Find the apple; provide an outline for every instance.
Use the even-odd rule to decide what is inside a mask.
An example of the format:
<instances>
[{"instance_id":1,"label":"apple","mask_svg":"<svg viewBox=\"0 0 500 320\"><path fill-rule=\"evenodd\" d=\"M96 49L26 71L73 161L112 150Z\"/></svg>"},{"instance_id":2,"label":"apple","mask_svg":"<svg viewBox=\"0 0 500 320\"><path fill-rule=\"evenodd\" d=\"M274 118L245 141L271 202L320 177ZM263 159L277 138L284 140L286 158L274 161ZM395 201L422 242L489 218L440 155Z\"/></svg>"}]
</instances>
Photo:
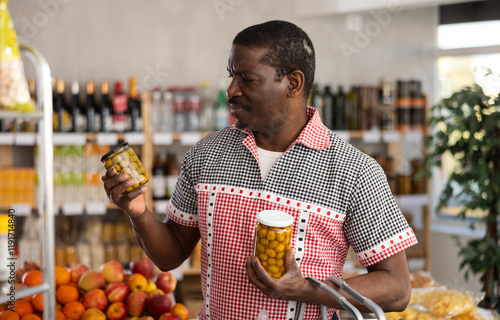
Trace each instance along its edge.
<instances>
[{"instance_id":1,"label":"apple","mask_svg":"<svg viewBox=\"0 0 500 320\"><path fill-rule=\"evenodd\" d=\"M177 284L177 280L173 275L172 273L167 271L168 272L161 272L157 274L155 283L158 289L161 289L166 294L173 292L175 289Z\"/></svg>"},{"instance_id":2,"label":"apple","mask_svg":"<svg viewBox=\"0 0 500 320\"><path fill-rule=\"evenodd\" d=\"M162 315L163 314L170 311L172 305L171 300L166 294L160 295L162 294L155 294L149 298L147 302L147 306L148 314L155 318L156 319Z\"/></svg>"},{"instance_id":3,"label":"apple","mask_svg":"<svg viewBox=\"0 0 500 320\"><path fill-rule=\"evenodd\" d=\"M160 289L157 289L147 292L148 296L151 297L156 294L166 294Z\"/></svg>"},{"instance_id":4,"label":"apple","mask_svg":"<svg viewBox=\"0 0 500 320\"><path fill-rule=\"evenodd\" d=\"M104 277L103 276L99 271L91 270L90 270L81 275L80 280L79 278L78 284L79 290L83 293L85 293L93 289L98 288L103 288L105 283Z\"/></svg>"},{"instance_id":5,"label":"apple","mask_svg":"<svg viewBox=\"0 0 500 320\"><path fill-rule=\"evenodd\" d=\"M172 312L168 312L163 314L157 319L160 320L182 320L180 316L178 314L170 313Z\"/></svg>"},{"instance_id":6,"label":"apple","mask_svg":"<svg viewBox=\"0 0 500 320\"><path fill-rule=\"evenodd\" d=\"M123 282L118 282L114 283L111 283L106 286L105 291L106 294L110 303L119 302L124 301L129 293L130 291L128 285Z\"/></svg>"},{"instance_id":7,"label":"apple","mask_svg":"<svg viewBox=\"0 0 500 320\"><path fill-rule=\"evenodd\" d=\"M154 269L154 265L152 261L148 258L141 259L137 258L130 262L129 268L132 273L137 273L141 274L147 278L145 279L150 279L153 277Z\"/></svg>"},{"instance_id":8,"label":"apple","mask_svg":"<svg viewBox=\"0 0 500 320\"><path fill-rule=\"evenodd\" d=\"M153 317L149 316L144 316L137 319L138 320L155 320Z\"/></svg>"},{"instance_id":9,"label":"apple","mask_svg":"<svg viewBox=\"0 0 500 320\"><path fill-rule=\"evenodd\" d=\"M109 283L122 282L124 277L124 271L123 267L121 263L115 260L112 260L101 265L100 268L99 272L100 271L104 277L106 283Z\"/></svg>"},{"instance_id":10,"label":"apple","mask_svg":"<svg viewBox=\"0 0 500 320\"><path fill-rule=\"evenodd\" d=\"M148 295L144 292L137 291L135 292L130 292L125 301L125 302L127 309L129 315L134 316L139 316L143 315L146 310L147 305Z\"/></svg>"},{"instance_id":11,"label":"apple","mask_svg":"<svg viewBox=\"0 0 500 320\"><path fill-rule=\"evenodd\" d=\"M120 320L124 319L127 315L127 310L126 305L122 302L115 302L111 304L110 304L106 312L107 319L112 320Z\"/></svg>"},{"instance_id":12,"label":"apple","mask_svg":"<svg viewBox=\"0 0 500 320\"><path fill-rule=\"evenodd\" d=\"M79 283L78 282L79 280L82 275L89 270L87 266L83 264L76 264L70 268L71 282Z\"/></svg>"},{"instance_id":13,"label":"apple","mask_svg":"<svg viewBox=\"0 0 500 320\"><path fill-rule=\"evenodd\" d=\"M138 273L134 273L128 277L127 281L130 291L134 292L135 291L145 292L147 289L148 285L148 281L143 275Z\"/></svg>"},{"instance_id":14,"label":"apple","mask_svg":"<svg viewBox=\"0 0 500 320\"><path fill-rule=\"evenodd\" d=\"M96 288L85 293L82 298L82 303L85 307L87 309L94 307L101 311L102 311L106 308L108 304L108 300L106 295L104 291L102 289Z\"/></svg>"},{"instance_id":15,"label":"apple","mask_svg":"<svg viewBox=\"0 0 500 320\"><path fill-rule=\"evenodd\" d=\"M84 311L80 319L83 320L106 320L106 315L100 310L96 308L92 307Z\"/></svg>"}]
</instances>

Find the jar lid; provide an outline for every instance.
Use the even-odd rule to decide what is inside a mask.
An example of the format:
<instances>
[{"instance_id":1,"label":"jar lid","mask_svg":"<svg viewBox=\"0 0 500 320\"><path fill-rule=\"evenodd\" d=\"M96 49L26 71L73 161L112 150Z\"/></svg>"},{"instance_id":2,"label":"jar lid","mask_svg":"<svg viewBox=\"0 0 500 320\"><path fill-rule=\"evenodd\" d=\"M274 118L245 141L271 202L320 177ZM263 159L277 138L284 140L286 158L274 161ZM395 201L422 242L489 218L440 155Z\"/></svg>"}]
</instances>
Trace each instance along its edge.
<instances>
[{"instance_id":1,"label":"jar lid","mask_svg":"<svg viewBox=\"0 0 500 320\"><path fill-rule=\"evenodd\" d=\"M125 142L118 146L117 146L108 152L100 158L100 161L104 161L107 158L112 154L117 152L121 149L128 146L130 144L127 142Z\"/></svg>"},{"instance_id":2,"label":"jar lid","mask_svg":"<svg viewBox=\"0 0 500 320\"><path fill-rule=\"evenodd\" d=\"M291 215L282 211L274 210L265 210L257 213L257 221L262 224L272 227L286 227L292 225L294 220Z\"/></svg>"}]
</instances>

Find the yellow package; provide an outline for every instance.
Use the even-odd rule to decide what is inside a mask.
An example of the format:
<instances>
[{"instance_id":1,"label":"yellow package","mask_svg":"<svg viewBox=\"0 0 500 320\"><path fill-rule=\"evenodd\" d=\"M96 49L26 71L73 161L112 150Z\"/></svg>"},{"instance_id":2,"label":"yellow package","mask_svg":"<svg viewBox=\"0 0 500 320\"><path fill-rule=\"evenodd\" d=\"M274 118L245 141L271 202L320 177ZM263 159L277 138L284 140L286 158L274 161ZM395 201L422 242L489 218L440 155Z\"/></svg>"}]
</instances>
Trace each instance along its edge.
<instances>
[{"instance_id":1,"label":"yellow package","mask_svg":"<svg viewBox=\"0 0 500 320\"><path fill-rule=\"evenodd\" d=\"M16 34L10 16L7 6L8 0L0 0L0 109L7 109L19 111L34 111L34 105L31 100L25 75L24 70L23 62L20 56L19 51Z\"/></svg>"},{"instance_id":2,"label":"yellow package","mask_svg":"<svg viewBox=\"0 0 500 320\"><path fill-rule=\"evenodd\" d=\"M432 290L422 295L418 302L419 305L424 307L429 310L435 315L444 319L448 319L468 312L472 310L482 298L485 294L478 293L476 294L467 292L463 292L459 290L445 289L435 289L437 290Z\"/></svg>"}]
</instances>

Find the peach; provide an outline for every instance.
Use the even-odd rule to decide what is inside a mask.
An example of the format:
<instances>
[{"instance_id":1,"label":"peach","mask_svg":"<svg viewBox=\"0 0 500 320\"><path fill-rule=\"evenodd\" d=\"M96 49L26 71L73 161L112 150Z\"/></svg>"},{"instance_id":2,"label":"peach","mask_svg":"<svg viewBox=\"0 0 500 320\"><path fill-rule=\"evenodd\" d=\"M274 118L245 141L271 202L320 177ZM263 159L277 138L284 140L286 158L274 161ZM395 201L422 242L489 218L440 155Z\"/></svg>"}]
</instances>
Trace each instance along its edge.
<instances>
[{"instance_id":1,"label":"peach","mask_svg":"<svg viewBox=\"0 0 500 320\"><path fill-rule=\"evenodd\" d=\"M104 277L103 276L99 271L91 270L82 274L78 282L78 285L80 292L85 293L93 289L99 288L103 288L105 283Z\"/></svg>"},{"instance_id":2,"label":"peach","mask_svg":"<svg viewBox=\"0 0 500 320\"><path fill-rule=\"evenodd\" d=\"M106 283L122 282L124 277L124 271L123 267L121 263L115 260L114 260L107 262L100 266L100 271L102 274L104 278Z\"/></svg>"}]
</instances>

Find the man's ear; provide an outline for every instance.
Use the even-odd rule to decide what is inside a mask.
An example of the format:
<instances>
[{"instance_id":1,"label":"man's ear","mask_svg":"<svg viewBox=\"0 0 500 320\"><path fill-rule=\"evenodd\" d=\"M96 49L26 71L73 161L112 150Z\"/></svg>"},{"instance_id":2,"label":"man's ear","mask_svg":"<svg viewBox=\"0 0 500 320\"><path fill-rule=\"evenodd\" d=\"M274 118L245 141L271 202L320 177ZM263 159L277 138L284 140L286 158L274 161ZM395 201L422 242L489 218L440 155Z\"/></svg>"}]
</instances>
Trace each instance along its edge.
<instances>
[{"instance_id":1,"label":"man's ear","mask_svg":"<svg viewBox=\"0 0 500 320\"><path fill-rule=\"evenodd\" d=\"M288 89L287 96L290 98L302 97L304 93L304 86L305 78L303 73L299 70L294 70L287 75L288 81Z\"/></svg>"}]
</instances>

